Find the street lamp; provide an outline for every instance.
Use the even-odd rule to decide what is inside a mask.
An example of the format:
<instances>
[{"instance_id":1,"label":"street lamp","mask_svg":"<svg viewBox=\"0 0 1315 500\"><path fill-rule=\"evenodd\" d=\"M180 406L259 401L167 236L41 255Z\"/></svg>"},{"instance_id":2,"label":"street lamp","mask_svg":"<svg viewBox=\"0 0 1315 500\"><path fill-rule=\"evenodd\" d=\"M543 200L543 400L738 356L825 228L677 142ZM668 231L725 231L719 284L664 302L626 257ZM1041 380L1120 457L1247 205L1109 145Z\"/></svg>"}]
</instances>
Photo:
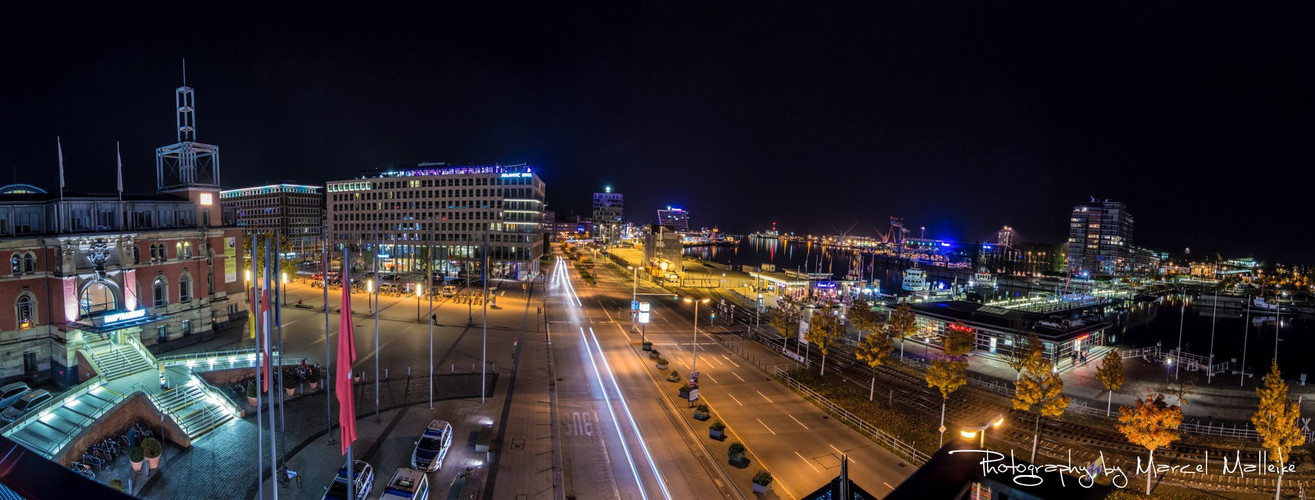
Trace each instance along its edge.
<instances>
[{"instance_id":1,"label":"street lamp","mask_svg":"<svg viewBox=\"0 0 1315 500\"><path fill-rule=\"evenodd\" d=\"M687 297L682 300L687 303L692 303L694 306L694 338L691 374L692 377L697 371L697 335L698 313L698 307L701 302L705 304L710 302L710 298L705 298L701 300L695 300Z\"/></svg>"},{"instance_id":2,"label":"street lamp","mask_svg":"<svg viewBox=\"0 0 1315 500\"><path fill-rule=\"evenodd\" d=\"M638 267L629 265L626 267L632 271L632 299L631 308L632 320L630 333L633 335L635 323L635 317L637 313L637 273Z\"/></svg>"},{"instance_id":3,"label":"street lamp","mask_svg":"<svg viewBox=\"0 0 1315 500\"><path fill-rule=\"evenodd\" d=\"M416 286L417 314L417 321L420 322L420 300L423 294L423 284L417 282Z\"/></svg>"},{"instance_id":4,"label":"street lamp","mask_svg":"<svg viewBox=\"0 0 1315 500\"><path fill-rule=\"evenodd\" d=\"M281 283L283 286L283 290L281 290L283 297L283 305L286 306L287 302L286 286L288 283L288 277L286 272L282 272L282 279Z\"/></svg>"},{"instance_id":5,"label":"street lamp","mask_svg":"<svg viewBox=\"0 0 1315 500\"><path fill-rule=\"evenodd\" d=\"M974 438L979 438L979 448L984 449L984 440L986 431L990 428L999 428L1004 422L1004 415L1000 414L987 423L980 426L972 427L966 427L960 430L960 435L965 439L970 440Z\"/></svg>"}]
</instances>

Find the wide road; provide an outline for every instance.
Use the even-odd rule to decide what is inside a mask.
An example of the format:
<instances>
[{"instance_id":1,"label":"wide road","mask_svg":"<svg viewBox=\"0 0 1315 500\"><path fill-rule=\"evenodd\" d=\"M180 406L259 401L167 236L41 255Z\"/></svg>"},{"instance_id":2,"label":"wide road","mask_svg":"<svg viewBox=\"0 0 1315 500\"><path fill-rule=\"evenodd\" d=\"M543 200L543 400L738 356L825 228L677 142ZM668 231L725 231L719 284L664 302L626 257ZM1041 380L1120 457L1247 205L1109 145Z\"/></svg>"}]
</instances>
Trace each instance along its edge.
<instances>
[{"instance_id":1,"label":"wide road","mask_svg":"<svg viewBox=\"0 0 1315 500\"><path fill-rule=\"evenodd\" d=\"M767 468L776 479L771 488L780 496L797 498L816 490L838 475L841 457L848 456L850 477L871 494L884 495L912 474L915 467L825 413L772 379L768 371L745 360L740 351L760 359L775 357L758 346L728 334L713 334L705 330L712 308L707 305L699 306L700 332L695 337L693 306L672 296L667 290L640 282L637 291L640 300L652 304L651 322L644 329L645 337L672 362L671 368L687 375L692 370L696 345L701 399L712 407L715 416L727 424L729 439L746 443L753 467ZM577 284L581 304L596 311L591 328L604 344L611 342L632 350L639 342L638 335L628 334L630 326L629 305L634 284L629 273L601 262L595 269L598 286ZM637 377L619 377L622 391L637 397L645 390L652 392L654 385ZM659 398L674 399L667 389L654 395ZM635 358L635 353L618 352L618 359ZM717 459L718 467L724 467L725 456ZM748 491L748 484L735 486ZM631 372L617 368L618 374Z\"/></svg>"}]
</instances>

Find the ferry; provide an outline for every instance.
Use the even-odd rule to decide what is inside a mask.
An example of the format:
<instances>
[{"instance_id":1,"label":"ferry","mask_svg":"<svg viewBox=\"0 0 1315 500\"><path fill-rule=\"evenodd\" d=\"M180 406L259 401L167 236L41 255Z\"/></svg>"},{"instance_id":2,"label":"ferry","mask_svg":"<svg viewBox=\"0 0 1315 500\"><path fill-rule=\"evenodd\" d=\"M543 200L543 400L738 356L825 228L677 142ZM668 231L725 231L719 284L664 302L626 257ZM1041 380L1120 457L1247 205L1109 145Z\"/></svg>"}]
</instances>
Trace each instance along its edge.
<instances>
[{"instance_id":1,"label":"ferry","mask_svg":"<svg viewBox=\"0 0 1315 500\"><path fill-rule=\"evenodd\" d=\"M983 288L995 288L998 286L997 279L993 274L983 269L975 273L969 284L970 289L978 287Z\"/></svg>"},{"instance_id":2,"label":"ferry","mask_svg":"<svg viewBox=\"0 0 1315 500\"><path fill-rule=\"evenodd\" d=\"M902 289L911 292L924 292L928 290L925 271L916 265L903 271Z\"/></svg>"}]
</instances>

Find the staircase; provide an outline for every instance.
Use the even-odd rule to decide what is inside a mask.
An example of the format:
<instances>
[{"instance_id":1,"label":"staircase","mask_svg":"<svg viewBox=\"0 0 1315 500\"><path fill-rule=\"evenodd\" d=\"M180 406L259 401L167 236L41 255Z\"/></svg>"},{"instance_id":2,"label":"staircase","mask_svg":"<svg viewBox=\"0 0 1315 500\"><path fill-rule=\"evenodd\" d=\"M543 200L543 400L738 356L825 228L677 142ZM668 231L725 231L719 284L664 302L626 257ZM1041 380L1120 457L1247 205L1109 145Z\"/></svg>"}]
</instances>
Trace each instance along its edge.
<instances>
[{"instance_id":1,"label":"staircase","mask_svg":"<svg viewBox=\"0 0 1315 500\"><path fill-rule=\"evenodd\" d=\"M109 342L90 344L83 351L95 367L98 373L105 376L108 381L153 368L153 363L143 355L141 351L131 346L122 346Z\"/></svg>"},{"instance_id":2,"label":"staircase","mask_svg":"<svg viewBox=\"0 0 1315 500\"><path fill-rule=\"evenodd\" d=\"M149 396L156 407L172 417L180 426L189 438L195 439L231 420L236 412L223 396L213 395L203 382L184 384Z\"/></svg>"}]
</instances>

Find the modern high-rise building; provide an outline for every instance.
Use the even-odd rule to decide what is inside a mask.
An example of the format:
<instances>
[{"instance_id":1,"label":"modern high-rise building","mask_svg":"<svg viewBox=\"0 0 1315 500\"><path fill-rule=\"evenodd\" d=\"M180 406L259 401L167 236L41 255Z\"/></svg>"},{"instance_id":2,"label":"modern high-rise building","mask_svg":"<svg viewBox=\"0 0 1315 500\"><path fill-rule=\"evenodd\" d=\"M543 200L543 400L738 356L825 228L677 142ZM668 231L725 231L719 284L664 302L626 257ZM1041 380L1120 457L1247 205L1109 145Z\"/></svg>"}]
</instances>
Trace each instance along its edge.
<instances>
[{"instance_id":1,"label":"modern high-rise building","mask_svg":"<svg viewBox=\"0 0 1315 500\"><path fill-rule=\"evenodd\" d=\"M593 232L595 240L600 240L605 243L613 243L620 239L624 205L623 195L619 193L613 193L611 187L607 186L604 193L593 193L593 205L592 218L594 226Z\"/></svg>"},{"instance_id":2,"label":"modern high-rise building","mask_svg":"<svg viewBox=\"0 0 1315 500\"><path fill-rule=\"evenodd\" d=\"M526 280L538 273L544 238L542 227L546 185L528 165L451 165L443 163L422 163L413 168L392 168L355 179L330 181L326 185L327 221L331 246L356 248L366 260L355 264L368 266L373 255L382 255L381 269L395 271L419 271L429 246L434 246L433 260L440 270L454 272L463 267L478 269L482 266L483 249L487 240L490 278Z\"/></svg>"},{"instance_id":3,"label":"modern high-rise building","mask_svg":"<svg viewBox=\"0 0 1315 500\"><path fill-rule=\"evenodd\" d=\"M277 184L220 191L220 204L227 211L232 210L236 216L236 223L247 234L256 232L272 234L276 228L287 237L292 246L291 252L302 258L315 260L319 255L324 217L324 195L322 186Z\"/></svg>"},{"instance_id":4,"label":"modern high-rise building","mask_svg":"<svg viewBox=\"0 0 1315 500\"><path fill-rule=\"evenodd\" d=\"M1071 272L1110 275L1130 272L1132 268L1131 250L1134 221L1123 203L1110 200L1098 200L1093 197L1090 203L1076 205L1071 213L1069 237L1067 243L1067 267Z\"/></svg>"},{"instance_id":5,"label":"modern high-rise building","mask_svg":"<svg viewBox=\"0 0 1315 500\"><path fill-rule=\"evenodd\" d=\"M1004 226L1001 230L997 232L997 245L1009 248L1013 246L1016 240L1016 233L1011 226Z\"/></svg>"},{"instance_id":6,"label":"modern high-rise building","mask_svg":"<svg viewBox=\"0 0 1315 500\"><path fill-rule=\"evenodd\" d=\"M659 225L666 226L671 228L678 232L684 233L690 231L689 220L689 213L679 208L675 208L668 206L665 210L660 208L657 212Z\"/></svg>"}]
</instances>

